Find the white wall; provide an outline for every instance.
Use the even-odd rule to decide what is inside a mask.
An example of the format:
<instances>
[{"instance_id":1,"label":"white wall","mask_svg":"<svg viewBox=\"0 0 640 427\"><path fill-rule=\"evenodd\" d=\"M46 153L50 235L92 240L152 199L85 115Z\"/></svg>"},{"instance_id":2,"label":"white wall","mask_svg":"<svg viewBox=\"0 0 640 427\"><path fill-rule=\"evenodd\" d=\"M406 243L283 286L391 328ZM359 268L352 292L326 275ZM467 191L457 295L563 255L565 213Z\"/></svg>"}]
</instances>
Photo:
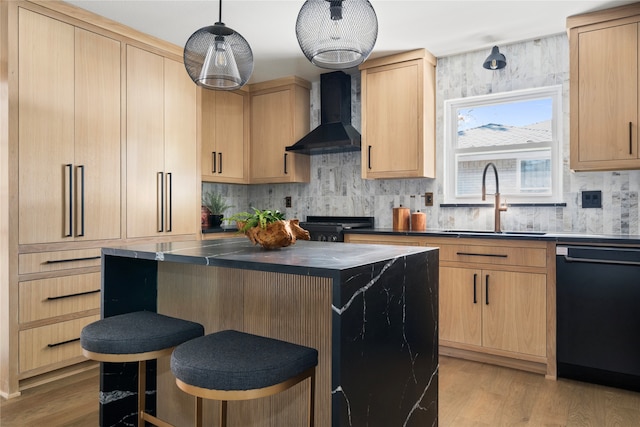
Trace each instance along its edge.
<instances>
[{"instance_id":1,"label":"white wall","mask_svg":"<svg viewBox=\"0 0 640 427\"><path fill-rule=\"evenodd\" d=\"M307 215L342 215L375 216L377 227L391 227L392 208L401 205L427 212L427 228L458 228L493 229L493 209L485 207L440 207L439 203L443 200L443 103L448 99L559 84L563 86L564 131L563 144L563 199L567 206L535 207L512 207L502 214L503 230L571 231L612 234L640 234L638 194L640 190L640 171L591 172L573 173L568 168L569 144L569 51L566 33L541 39L500 46L500 50L507 57L507 68L492 72L483 68L482 63L490 51L477 51L438 59L436 97L437 179L379 180L361 180L360 175L360 152L311 156L311 180L310 184L238 185L204 184L206 189L214 188L223 192L236 207L233 212L247 210L252 206L262 209L275 208L285 212L287 217L304 219ZM582 190L602 190L603 209L581 209L580 204ZM353 126L360 129L360 80L357 72L352 77ZM315 82L312 88L311 127L316 127L319 121L319 83ZM424 199L419 197L427 191L435 193L435 206L424 207ZM284 208L284 196L292 196L293 208Z\"/></svg>"}]
</instances>

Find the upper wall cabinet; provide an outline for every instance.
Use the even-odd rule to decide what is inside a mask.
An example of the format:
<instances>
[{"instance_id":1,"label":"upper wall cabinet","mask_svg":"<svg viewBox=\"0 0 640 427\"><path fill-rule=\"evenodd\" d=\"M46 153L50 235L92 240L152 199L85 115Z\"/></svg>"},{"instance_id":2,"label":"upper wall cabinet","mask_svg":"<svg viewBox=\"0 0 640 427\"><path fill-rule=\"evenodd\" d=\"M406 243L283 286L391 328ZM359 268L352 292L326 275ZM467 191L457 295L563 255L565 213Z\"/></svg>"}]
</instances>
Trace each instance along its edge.
<instances>
[{"instance_id":1,"label":"upper wall cabinet","mask_svg":"<svg viewBox=\"0 0 640 427\"><path fill-rule=\"evenodd\" d=\"M413 51L367 61L361 65L362 137L362 177L366 179L391 178L411 178L422 177L435 178L435 73L436 59L424 49Z\"/></svg>"},{"instance_id":2,"label":"upper wall cabinet","mask_svg":"<svg viewBox=\"0 0 640 427\"><path fill-rule=\"evenodd\" d=\"M196 87L185 72L183 64L148 51L129 45L127 49L127 238L196 233L199 201L197 187L199 180L197 164L196 123Z\"/></svg>"},{"instance_id":3,"label":"upper wall cabinet","mask_svg":"<svg viewBox=\"0 0 640 427\"><path fill-rule=\"evenodd\" d=\"M201 153L202 181L243 184L248 183L249 173L249 138L250 114L249 109L250 101L248 92L243 90L230 92L201 89Z\"/></svg>"},{"instance_id":4,"label":"upper wall cabinet","mask_svg":"<svg viewBox=\"0 0 640 427\"><path fill-rule=\"evenodd\" d=\"M640 161L638 140L639 122L638 97L640 72L638 63L639 43L640 3L568 18L570 46L570 169L578 171L640 169Z\"/></svg>"},{"instance_id":5,"label":"upper wall cabinet","mask_svg":"<svg viewBox=\"0 0 640 427\"><path fill-rule=\"evenodd\" d=\"M120 89L120 42L19 7L18 41L19 99L18 103L19 175L19 243L24 244L120 238Z\"/></svg>"},{"instance_id":6,"label":"upper wall cabinet","mask_svg":"<svg viewBox=\"0 0 640 427\"><path fill-rule=\"evenodd\" d=\"M310 156L285 151L286 147L293 144L309 132L310 122L310 83L297 77L289 77L251 85L251 183L269 183L310 182Z\"/></svg>"}]
</instances>

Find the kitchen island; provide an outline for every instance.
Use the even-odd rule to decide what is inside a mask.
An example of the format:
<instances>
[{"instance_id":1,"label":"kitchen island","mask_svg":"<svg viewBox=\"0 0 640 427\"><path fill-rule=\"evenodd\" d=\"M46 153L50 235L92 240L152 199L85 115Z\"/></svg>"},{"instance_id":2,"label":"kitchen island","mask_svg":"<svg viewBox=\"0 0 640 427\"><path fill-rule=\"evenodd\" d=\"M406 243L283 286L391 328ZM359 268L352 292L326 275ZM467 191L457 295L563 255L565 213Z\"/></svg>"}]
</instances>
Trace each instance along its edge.
<instances>
[{"instance_id":1,"label":"kitchen island","mask_svg":"<svg viewBox=\"0 0 640 427\"><path fill-rule=\"evenodd\" d=\"M319 358L316 385L316 426L418 426L437 425L438 355L438 249L434 248L297 241L296 245L268 252L244 239L219 240L137 245L102 249L102 317L138 310L149 310L202 323L207 334L222 329L235 329L289 341L319 349ZM268 398L229 403L229 426L304 426L306 384L299 384L282 393ZM135 366L104 363L101 368L101 425L130 425L136 410ZM178 390L168 366L168 357L149 365L148 390L157 390L156 401L149 399L151 405L157 404L157 415L176 425L193 425L193 398ZM218 402L205 402L205 424L212 424L218 412Z\"/></svg>"}]
</instances>

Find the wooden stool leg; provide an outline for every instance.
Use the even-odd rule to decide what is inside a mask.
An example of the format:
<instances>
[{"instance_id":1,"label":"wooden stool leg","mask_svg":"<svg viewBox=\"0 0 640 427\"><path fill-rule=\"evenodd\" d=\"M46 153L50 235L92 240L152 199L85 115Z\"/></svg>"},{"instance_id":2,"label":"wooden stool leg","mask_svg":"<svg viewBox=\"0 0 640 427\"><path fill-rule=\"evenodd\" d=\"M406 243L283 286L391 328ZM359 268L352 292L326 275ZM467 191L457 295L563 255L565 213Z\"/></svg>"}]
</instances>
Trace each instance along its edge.
<instances>
[{"instance_id":1,"label":"wooden stool leg","mask_svg":"<svg viewBox=\"0 0 640 427\"><path fill-rule=\"evenodd\" d=\"M146 400L145 402L146 394L146 361L138 361L138 427L145 427L144 413L146 406Z\"/></svg>"},{"instance_id":2,"label":"wooden stool leg","mask_svg":"<svg viewBox=\"0 0 640 427\"><path fill-rule=\"evenodd\" d=\"M316 371L314 367L313 373L309 379L310 386L309 395L309 408L308 412L309 422L309 427L314 427L315 409L315 375Z\"/></svg>"},{"instance_id":3,"label":"wooden stool leg","mask_svg":"<svg viewBox=\"0 0 640 427\"><path fill-rule=\"evenodd\" d=\"M221 401L220 410L220 427L227 427L227 401Z\"/></svg>"},{"instance_id":4,"label":"wooden stool leg","mask_svg":"<svg viewBox=\"0 0 640 427\"><path fill-rule=\"evenodd\" d=\"M203 403L202 398L198 397L195 397L195 426L198 427L202 427L203 423Z\"/></svg>"}]
</instances>

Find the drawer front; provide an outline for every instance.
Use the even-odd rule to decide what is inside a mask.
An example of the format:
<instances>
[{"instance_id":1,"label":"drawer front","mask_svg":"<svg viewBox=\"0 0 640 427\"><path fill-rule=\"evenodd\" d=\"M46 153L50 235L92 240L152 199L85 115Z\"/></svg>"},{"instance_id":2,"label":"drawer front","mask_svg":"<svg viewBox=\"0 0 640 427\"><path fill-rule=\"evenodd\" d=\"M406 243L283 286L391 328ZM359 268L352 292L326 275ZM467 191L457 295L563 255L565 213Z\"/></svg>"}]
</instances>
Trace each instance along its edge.
<instances>
[{"instance_id":1,"label":"drawer front","mask_svg":"<svg viewBox=\"0 0 640 427\"><path fill-rule=\"evenodd\" d=\"M83 327L90 323L100 319L100 315L96 315L26 330L20 331L19 336L19 371L23 373L38 368L82 356L82 352L79 341L80 333Z\"/></svg>"},{"instance_id":2,"label":"drawer front","mask_svg":"<svg viewBox=\"0 0 640 427\"><path fill-rule=\"evenodd\" d=\"M502 265L525 266L546 268L546 249L540 248L531 248L508 246L496 246L466 245L458 244L454 245L440 244L440 260L454 262L497 265Z\"/></svg>"},{"instance_id":3,"label":"drawer front","mask_svg":"<svg viewBox=\"0 0 640 427\"><path fill-rule=\"evenodd\" d=\"M100 304L101 274L98 272L92 273L20 282L19 287L19 322L24 323L99 308Z\"/></svg>"},{"instance_id":4,"label":"drawer front","mask_svg":"<svg viewBox=\"0 0 640 427\"><path fill-rule=\"evenodd\" d=\"M94 248L88 249L48 252L24 254L19 254L19 274L24 274L45 272L87 267L101 266L101 248Z\"/></svg>"}]
</instances>

